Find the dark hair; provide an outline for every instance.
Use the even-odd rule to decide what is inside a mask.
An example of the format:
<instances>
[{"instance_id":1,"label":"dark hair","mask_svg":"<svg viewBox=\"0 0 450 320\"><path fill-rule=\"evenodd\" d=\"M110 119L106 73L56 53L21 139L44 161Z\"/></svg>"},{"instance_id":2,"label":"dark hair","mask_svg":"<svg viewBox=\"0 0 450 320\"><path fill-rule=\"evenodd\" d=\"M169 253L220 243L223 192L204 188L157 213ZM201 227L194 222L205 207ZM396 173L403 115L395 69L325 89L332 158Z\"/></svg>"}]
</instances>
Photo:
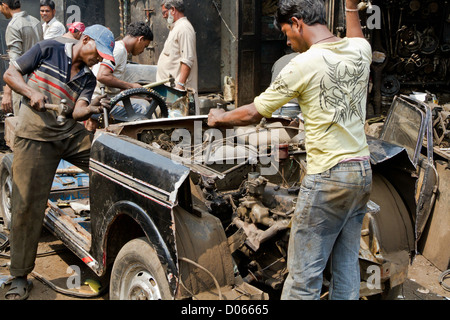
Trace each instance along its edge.
<instances>
[{"instance_id":1,"label":"dark hair","mask_svg":"<svg viewBox=\"0 0 450 320\"><path fill-rule=\"evenodd\" d=\"M153 39L153 34L150 28L145 22L139 21L138 22L134 22L129 24L127 28L126 35L129 35L135 37L139 37L143 35L144 39L152 41Z\"/></svg>"},{"instance_id":2,"label":"dark hair","mask_svg":"<svg viewBox=\"0 0 450 320\"><path fill-rule=\"evenodd\" d=\"M280 0L278 4L278 8L275 17L275 23L278 28L281 29L280 25L284 23L292 24L291 18L295 17L298 19L302 19L304 23L308 25L312 25L318 23L324 25L326 24L326 14L323 0Z\"/></svg>"},{"instance_id":3,"label":"dark hair","mask_svg":"<svg viewBox=\"0 0 450 320\"><path fill-rule=\"evenodd\" d=\"M21 8L21 5L20 0L1 0L0 3L0 4L3 3L7 4L10 9L13 10Z\"/></svg>"},{"instance_id":4,"label":"dark hair","mask_svg":"<svg viewBox=\"0 0 450 320\"><path fill-rule=\"evenodd\" d=\"M49 8L53 10L55 9L55 5L54 1L50 0L41 0L40 3L41 8L43 6L48 6L51 7Z\"/></svg>"},{"instance_id":5,"label":"dark hair","mask_svg":"<svg viewBox=\"0 0 450 320\"><path fill-rule=\"evenodd\" d=\"M170 9L173 7L177 10L184 13L185 9L184 0L161 0L161 6L165 5L166 9Z\"/></svg>"}]
</instances>

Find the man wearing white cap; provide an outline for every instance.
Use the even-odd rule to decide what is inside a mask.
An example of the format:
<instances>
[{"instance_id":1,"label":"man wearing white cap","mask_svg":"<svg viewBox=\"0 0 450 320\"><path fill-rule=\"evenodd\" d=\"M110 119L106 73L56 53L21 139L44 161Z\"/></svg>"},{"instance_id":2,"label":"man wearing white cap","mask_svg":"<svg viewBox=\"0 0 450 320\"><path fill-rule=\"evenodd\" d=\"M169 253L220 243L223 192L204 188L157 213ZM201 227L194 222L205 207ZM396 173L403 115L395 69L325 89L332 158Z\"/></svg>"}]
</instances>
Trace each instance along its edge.
<instances>
[{"instance_id":1,"label":"man wearing white cap","mask_svg":"<svg viewBox=\"0 0 450 320\"><path fill-rule=\"evenodd\" d=\"M93 137L79 121L87 120L92 114L102 113L107 104L101 100L104 95L90 101L97 81L89 68L105 58L113 61L114 37L111 31L99 24L86 28L82 37L76 44L59 42L55 40L44 40L32 47L29 51L12 63L4 75L5 82L15 91L24 96L20 110L14 147L12 192L11 247L11 260L10 273L14 278L9 291L5 294L5 299L26 299L31 289L31 282L27 281L27 276L33 269L46 206L55 172L61 158L86 171L89 169L90 148ZM46 111L45 103L60 104L62 99L66 99L68 108L72 111L63 122L58 121L56 111ZM30 75L27 83L23 80L22 75Z\"/></svg>"}]
</instances>

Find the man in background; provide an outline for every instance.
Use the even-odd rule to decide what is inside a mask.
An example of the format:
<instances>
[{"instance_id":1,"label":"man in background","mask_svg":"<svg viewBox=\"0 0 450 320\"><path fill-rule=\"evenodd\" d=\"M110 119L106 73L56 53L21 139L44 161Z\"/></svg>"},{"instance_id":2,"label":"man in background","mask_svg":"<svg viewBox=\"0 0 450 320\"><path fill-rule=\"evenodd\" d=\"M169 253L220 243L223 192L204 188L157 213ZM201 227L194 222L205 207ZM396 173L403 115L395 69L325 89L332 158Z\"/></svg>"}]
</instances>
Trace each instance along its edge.
<instances>
[{"instance_id":1,"label":"man in background","mask_svg":"<svg viewBox=\"0 0 450 320\"><path fill-rule=\"evenodd\" d=\"M81 37L85 29L85 25L81 22L75 22L73 23L68 25L68 32L61 36L56 37L55 40L56 40L63 43L71 42L72 43L76 43Z\"/></svg>"},{"instance_id":2,"label":"man in background","mask_svg":"<svg viewBox=\"0 0 450 320\"><path fill-rule=\"evenodd\" d=\"M43 39L43 34L41 25L39 20L32 16L28 15L26 11L22 11L20 0L4 0L0 2L0 10L6 19L12 19L8 24L5 34L5 39L8 50L8 54L10 62L14 61L21 56L35 44ZM3 88L2 108L6 114L13 112L17 116L19 108L21 96L12 90L6 84Z\"/></svg>"},{"instance_id":3,"label":"man in background","mask_svg":"<svg viewBox=\"0 0 450 320\"><path fill-rule=\"evenodd\" d=\"M195 99L198 100L198 68L196 46L196 34L192 25L185 15L185 6L183 0L162 0L161 5L163 18L167 20L170 31L162 52L158 60L156 80L159 81L166 79L171 75L175 78L176 89L184 90L188 88L195 90ZM196 110L200 107L196 102Z\"/></svg>"},{"instance_id":4,"label":"man in background","mask_svg":"<svg viewBox=\"0 0 450 320\"><path fill-rule=\"evenodd\" d=\"M141 54L149 45L153 38L153 34L149 26L145 22L140 21L129 24L123 39L115 42L114 55L115 63L107 59L96 65L92 68L93 72L97 79L97 85L93 97L101 95L101 87L105 87L105 92L108 98L112 98L123 90L142 87L140 84L127 82L124 78L128 60L128 55L137 56ZM117 118L126 117L126 113L124 109L123 105L117 105L111 111L111 115ZM97 116L95 116L86 121L86 128L94 133L98 126ZM137 104L133 103L133 108L137 114L141 114L145 112L144 108Z\"/></svg>"},{"instance_id":5,"label":"man in background","mask_svg":"<svg viewBox=\"0 0 450 320\"><path fill-rule=\"evenodd\" d=\"M40 0L40 13L41 17L44 22L42 26L44 35L44 39L50 39L58 37L63 35L66 33L66 29L62 23L56 19L55 14L56 14L55 3L51 0Z\"/></svg>"}]
</instances>

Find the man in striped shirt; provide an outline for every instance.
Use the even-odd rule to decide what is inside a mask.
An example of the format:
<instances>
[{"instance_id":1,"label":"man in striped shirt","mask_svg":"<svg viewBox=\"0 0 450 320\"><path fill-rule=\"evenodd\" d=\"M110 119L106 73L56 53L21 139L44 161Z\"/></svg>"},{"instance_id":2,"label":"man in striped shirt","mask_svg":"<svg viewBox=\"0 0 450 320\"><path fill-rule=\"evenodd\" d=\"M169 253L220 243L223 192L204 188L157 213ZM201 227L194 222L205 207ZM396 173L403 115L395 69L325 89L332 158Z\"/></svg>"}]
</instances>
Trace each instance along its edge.
<instances>
[{"instance_id":1,"label":"man in striped shirt","mask_svg":"<svg viewBox=\"0 0 450 320\"><path fill-rule=\"evenodd\" d=\"M11 261L10 274L15 277L5 297L9 299L26 299L31 288L26 277L33 269L46 206L55 172L61 159L66 160L86 171L88 170L91 144L93 137L79 121L87 120L92 114L102 113L107 104L101 102L102 96L90 101L97 81L89 68L105 58L113 61L114 38L112 32L103 26L95 25L86 29L78 44L62 43L55 40L45 40L37 44L21 57L12 63L4 76L5 82L15 91L24 96L19 113L19 120L16 128L14 146L14 157L12 169L13 184L12 191L11 250ZM63 123L58 122L56 111L46 111L45 103L60 104L63 99L67 101L67 105L72 111ZM29 75L28 83L24 82L22 75Z\"/></svg>"}]
</instances>

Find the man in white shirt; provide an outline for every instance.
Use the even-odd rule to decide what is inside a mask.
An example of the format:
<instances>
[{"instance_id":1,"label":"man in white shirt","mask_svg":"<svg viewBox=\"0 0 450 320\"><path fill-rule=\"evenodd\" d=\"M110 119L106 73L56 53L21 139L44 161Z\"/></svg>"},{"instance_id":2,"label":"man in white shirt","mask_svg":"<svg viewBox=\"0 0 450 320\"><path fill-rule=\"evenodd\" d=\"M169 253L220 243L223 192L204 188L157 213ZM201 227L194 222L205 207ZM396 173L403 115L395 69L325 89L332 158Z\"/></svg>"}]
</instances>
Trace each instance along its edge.
<instances>
[{"instance_id":1,"label":"man in white shirt","mask_svg":"<svg viewBox=\"0 0 450 320\"><path fill-rule=\"evenodd\" d=\"M51 0L40 0L40 13L41 17L44 22L42 26L43 27L44 39L50 39L58 37L63 35L66 33L66 29L62 23L56 19L55 14L56 14L55 3Z\"/></svg>"},{"instance_id":2,"label":"man in white shirt","mask_svg":"<svg viewBox=\"0 0 450 320\"><path fill-rule=\"evenodd\" d=\"M157 63L157 73L156 80L158 81L169 78L169 74L175 77L176 88L183 90L188 87L198 92L198 69L196 47L196 34L192 25L184 14L184 4L183 0L164 0L161 7L163 16L167 21L170 31L162 52Z\"/></svg>"},{"instance_id":3,"label":"man in white shirt","mask_svg":"<svg viewBox=\"0 0 450 320\"><path fill-rule=\"evenodd\" d=\"M153 34L149 26L144 22L138 21L128 25L126 34L122 40L115 42L114 53L115 64L105 58L101 63L94 66L92 70L97 79L97 85L92 98L94 98L101 95L101 87L104 86L108 98L111 99L123 90L142 87L140 84L127 82L124 79L129 54L136 56L140 55L149 45L153 38ZM117 118L126 117L123 106L118 105L111 111L111 115ZM86 128L90 131L95 131L98 126L97 117L91 117L86 123ZM144 113L144 107L133 103L133 107L136 113Z\"/></svg>"}]
</instances>

